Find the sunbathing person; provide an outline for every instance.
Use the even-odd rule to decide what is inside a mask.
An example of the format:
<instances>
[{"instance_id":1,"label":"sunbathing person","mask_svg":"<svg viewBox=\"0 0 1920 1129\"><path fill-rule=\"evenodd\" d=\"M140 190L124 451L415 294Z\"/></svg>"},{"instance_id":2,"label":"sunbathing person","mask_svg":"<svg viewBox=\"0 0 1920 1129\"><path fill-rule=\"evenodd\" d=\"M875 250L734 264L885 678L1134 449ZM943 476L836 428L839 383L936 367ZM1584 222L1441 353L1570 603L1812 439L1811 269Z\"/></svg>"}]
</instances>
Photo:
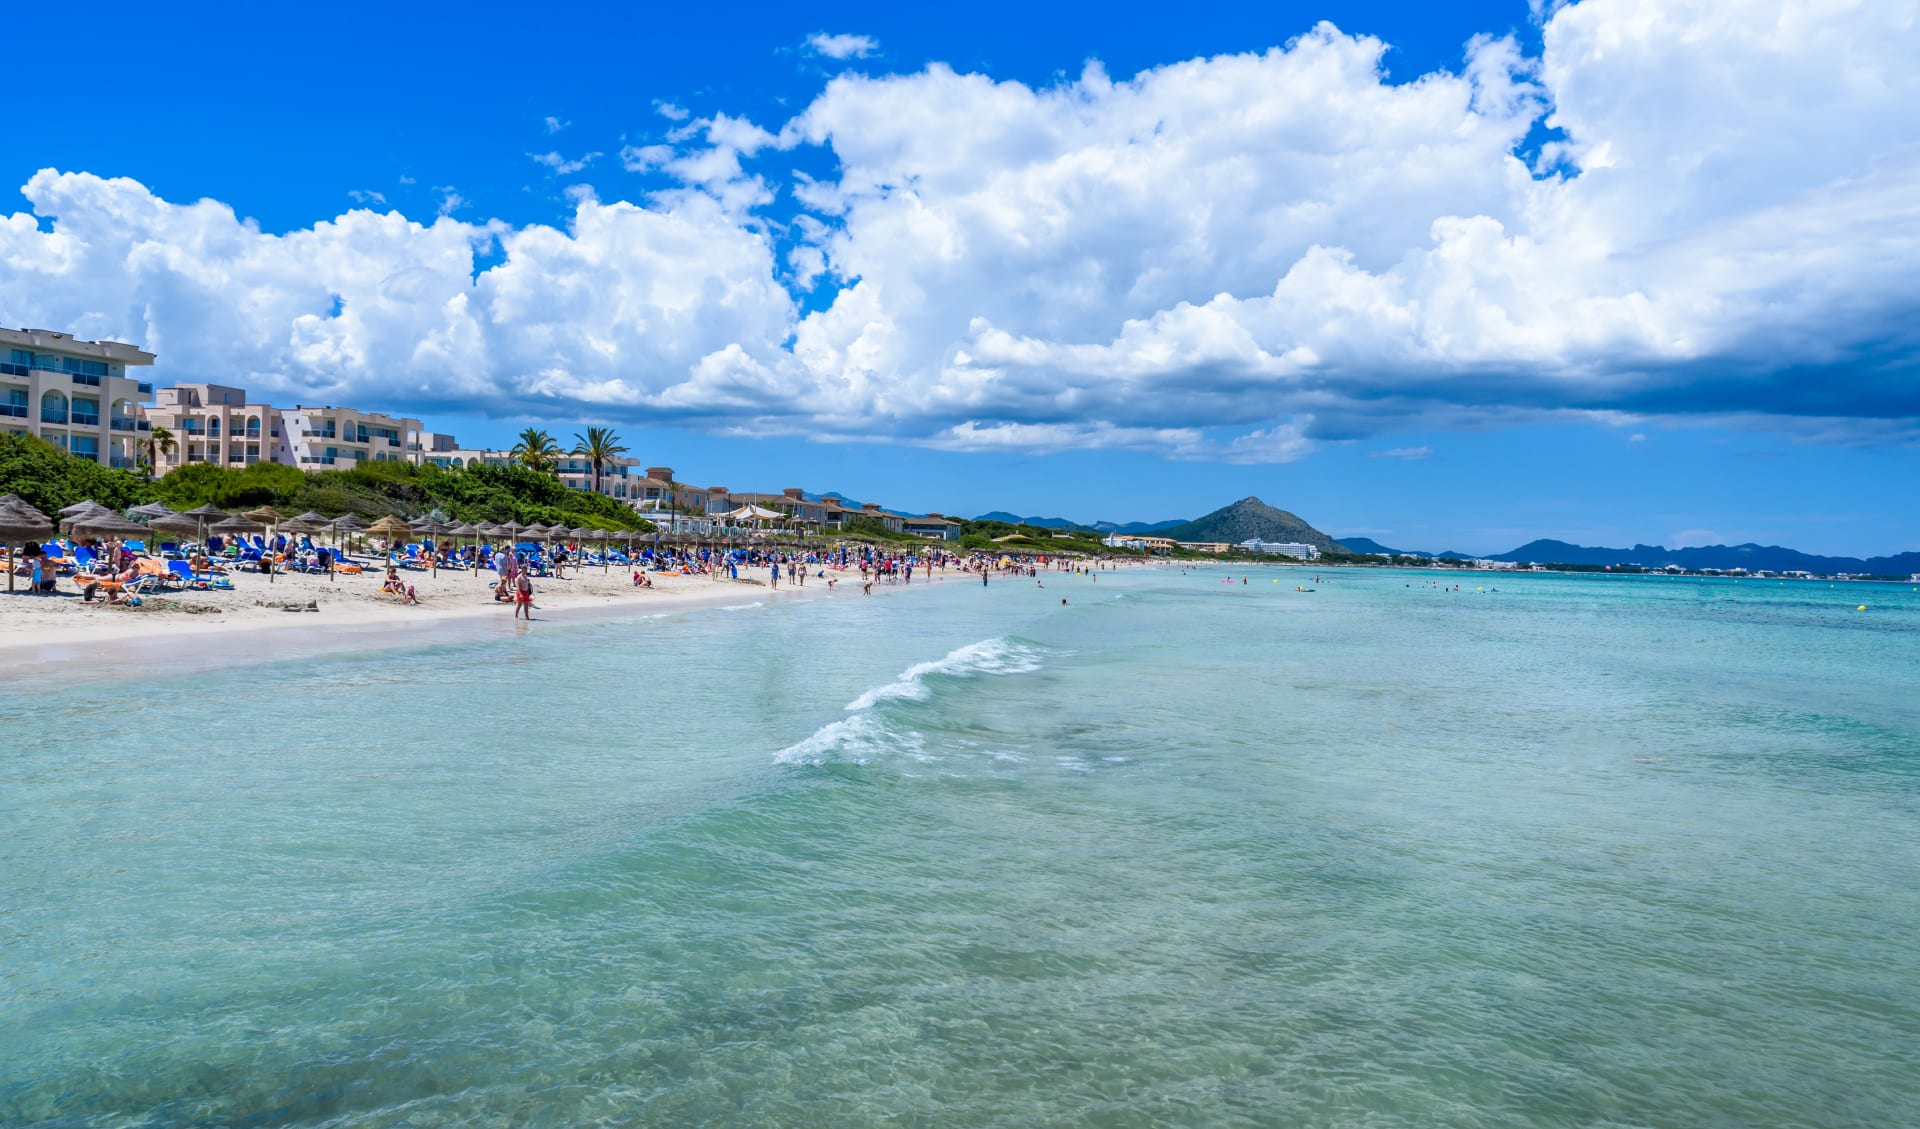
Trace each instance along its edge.
<instances>
[{"instance_id":1,"label":"sunbathing person","mask_svg":"<svg viewBox=\"0 0 1920 1129\"><path fill-rule=\"evenodd\" d=\"M404 596L407 594L406 586L400 577L396 567L389 565L383 583L382 592Z\"/></svg>"}]
</instances>

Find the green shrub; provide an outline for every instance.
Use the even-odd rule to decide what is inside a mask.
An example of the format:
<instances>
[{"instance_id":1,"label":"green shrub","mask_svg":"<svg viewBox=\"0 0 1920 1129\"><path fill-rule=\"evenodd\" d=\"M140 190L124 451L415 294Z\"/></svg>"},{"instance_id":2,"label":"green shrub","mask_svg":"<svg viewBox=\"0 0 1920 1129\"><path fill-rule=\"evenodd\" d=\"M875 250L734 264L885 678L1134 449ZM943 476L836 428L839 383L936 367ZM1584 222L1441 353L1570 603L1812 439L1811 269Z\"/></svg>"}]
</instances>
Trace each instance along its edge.
<instances>
[{"instance_id":1,"label":"green shrub","mask_svg":"<svg viewBox=\"0 0 1920 1129\"><path fill-rule=\"evenodd\" d=\"M64 507L89 499L119 511L154 500L151 483L131 470L110 468L67 453L36 437L0 435L0 494L13 493L51 517Z\"/></svg>"}]
</instances>

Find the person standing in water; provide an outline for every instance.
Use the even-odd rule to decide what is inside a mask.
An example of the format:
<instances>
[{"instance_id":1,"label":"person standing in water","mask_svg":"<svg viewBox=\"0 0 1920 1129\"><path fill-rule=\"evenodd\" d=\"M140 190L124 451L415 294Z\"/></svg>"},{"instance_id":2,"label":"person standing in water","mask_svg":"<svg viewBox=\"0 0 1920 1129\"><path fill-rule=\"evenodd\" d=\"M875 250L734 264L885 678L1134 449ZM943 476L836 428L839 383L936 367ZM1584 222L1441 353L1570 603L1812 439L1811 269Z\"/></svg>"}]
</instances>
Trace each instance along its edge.
<instances>
[{"instance_id":1,"label":"person standing in water","mask_svg":"<svg viewBox=\"0 0 1920 1129\"><path fill-rule=\"evenodd\" d=\"M531 617L533 590L529 571L522 570L517 575L514 582L515 600L514 618L518 619L524 616L530 623Z\"/></svg>"}]
</instances>

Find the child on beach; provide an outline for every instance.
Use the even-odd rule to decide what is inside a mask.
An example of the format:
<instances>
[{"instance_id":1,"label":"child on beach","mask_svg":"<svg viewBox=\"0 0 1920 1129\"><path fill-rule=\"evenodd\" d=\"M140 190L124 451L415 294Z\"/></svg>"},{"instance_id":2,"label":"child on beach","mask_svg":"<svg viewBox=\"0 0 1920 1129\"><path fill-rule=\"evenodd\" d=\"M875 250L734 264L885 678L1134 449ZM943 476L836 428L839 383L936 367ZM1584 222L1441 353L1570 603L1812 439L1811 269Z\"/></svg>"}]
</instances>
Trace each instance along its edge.
<instances>
[{"instance_id":1,"label":"child on beach","mask_svg":"<svg viewBox=\"0 0 1920 1129\"><path fill-rule=\"evenodd\" d=\"M515 580L515 599L514 618L519 619L523 614L530 623L531 617L533 589L529 573L522 571Z\"/></svg>"}]
</instances>

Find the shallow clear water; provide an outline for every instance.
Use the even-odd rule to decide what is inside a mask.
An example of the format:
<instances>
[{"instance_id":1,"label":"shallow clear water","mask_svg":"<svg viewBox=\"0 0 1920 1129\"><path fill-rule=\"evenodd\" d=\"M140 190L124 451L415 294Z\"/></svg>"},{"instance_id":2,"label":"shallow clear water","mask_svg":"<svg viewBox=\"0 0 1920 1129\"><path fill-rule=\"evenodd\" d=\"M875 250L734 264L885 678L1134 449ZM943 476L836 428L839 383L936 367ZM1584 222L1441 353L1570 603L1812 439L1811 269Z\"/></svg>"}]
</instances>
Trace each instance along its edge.
<instances>
[{"instance_id":1,"label":"shallow clear water","mask_svg":"<svg viewBox=\"0 0 1920 1129\"><path fill-rule=\"evenodd\" d=\"M1340 572L1307 594L1311 573L1274 569L1240 584L1173 572L996 584L691 613L187 675L14 680L0 694L0 1126L839 1124L849 1125L1890 1126L1920 1119L1920 594L1898 587L1480 575L1443 594L1420 573Z\"/></svg>"}]
</instances>

